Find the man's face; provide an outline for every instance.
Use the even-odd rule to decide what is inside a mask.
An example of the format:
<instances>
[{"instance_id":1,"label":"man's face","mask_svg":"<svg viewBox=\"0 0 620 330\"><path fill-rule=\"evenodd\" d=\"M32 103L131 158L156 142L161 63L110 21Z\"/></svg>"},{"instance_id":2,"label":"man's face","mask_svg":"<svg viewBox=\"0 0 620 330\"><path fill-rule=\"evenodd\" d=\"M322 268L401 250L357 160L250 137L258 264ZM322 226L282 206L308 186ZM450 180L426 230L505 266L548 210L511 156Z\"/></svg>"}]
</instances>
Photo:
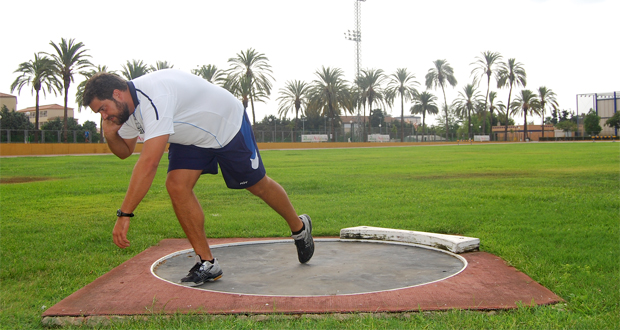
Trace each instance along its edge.
<instances>
[{"instance_id":1,"label":"man's face","mask_svg":"<svg viewBox=\"0 0 620 330\"><path fill-rule=\"evenodd\" d=\"M93 112L98 113L102 115L103 120L110 121L118 125L122 125L129 119L130 113L128 104L126 102L120 101L115 98L111 100L100 100L96 98L89 105Z\"/></svg>"},{"instance_id":2,"label":"man's face","mask_svg":"<svg viewBox=\"0 0 620 330\"><path fill-rule=\"evenodd\" d=\"M122 102L114 100L114 102L116 106L119 111L118 115L114 116L113 119L114 119L116 124L121 125L125 123L129 118L130 114L128 105L126 102Z\"/></svg>"}]
</instances>

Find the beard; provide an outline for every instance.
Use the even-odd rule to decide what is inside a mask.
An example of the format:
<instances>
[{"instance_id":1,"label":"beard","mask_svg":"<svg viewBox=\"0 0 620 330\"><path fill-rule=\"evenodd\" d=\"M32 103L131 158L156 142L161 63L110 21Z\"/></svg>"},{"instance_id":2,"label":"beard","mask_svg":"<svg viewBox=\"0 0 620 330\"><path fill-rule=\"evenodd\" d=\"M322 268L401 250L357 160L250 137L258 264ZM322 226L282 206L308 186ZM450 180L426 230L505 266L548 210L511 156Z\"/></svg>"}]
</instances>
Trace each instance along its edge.
<instances>
[{"instance_id":1,"label":"beard","mask_svg":"<svg viewBox=\"0 0 620 330\"><path fill-rule=\"evenodd\" d=\"M123 124L129 119L130 115L129 109L127 103L124 102L122 103L118 101L114 100L116 106L119 111L119 114L113 118L116 119L115 123L119 125Z\"/></svg>"}]
</instances>

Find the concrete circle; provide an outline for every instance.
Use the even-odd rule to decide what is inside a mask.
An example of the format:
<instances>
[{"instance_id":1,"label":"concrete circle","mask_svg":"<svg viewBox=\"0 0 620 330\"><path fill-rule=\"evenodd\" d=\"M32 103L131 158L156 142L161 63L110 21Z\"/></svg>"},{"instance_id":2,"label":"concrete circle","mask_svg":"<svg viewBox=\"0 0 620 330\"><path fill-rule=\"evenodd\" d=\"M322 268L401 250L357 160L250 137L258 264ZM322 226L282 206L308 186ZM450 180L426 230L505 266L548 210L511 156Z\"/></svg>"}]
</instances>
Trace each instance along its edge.
<instances>
[{"instance_id":1,"label":"concrete circle","mask_svg":"<svg viewBox=\"0 0 620 330\"><path fill-rule=\"evenodd\" d=\"M315 254L307 264L300 264L297 259L296 248L291 240L257 241L217 245L211 247L224 273L219 281L205 283L197 289L238 294L288 296L313 296L358 294L406 288L435 282L456 275L466 268L467 264L464 258L449 252L419 245L395 242L362 240L315 239ZM180 285L180 279L185 276L195 261L193 248L168 255L155 262L151 268L153 275L167 282Z\"/></svg>"}]
</instances>

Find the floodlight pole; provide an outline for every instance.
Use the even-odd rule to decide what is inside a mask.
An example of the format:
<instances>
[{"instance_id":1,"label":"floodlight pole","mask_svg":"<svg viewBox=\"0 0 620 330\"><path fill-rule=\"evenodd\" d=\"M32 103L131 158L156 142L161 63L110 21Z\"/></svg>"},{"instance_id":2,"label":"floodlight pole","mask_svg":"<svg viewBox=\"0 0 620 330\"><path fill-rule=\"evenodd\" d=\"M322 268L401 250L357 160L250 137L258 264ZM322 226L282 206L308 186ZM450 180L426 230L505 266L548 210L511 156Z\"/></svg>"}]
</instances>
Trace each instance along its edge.
<instances>
[{"instance_id":1,"label":"floodlight pole","mask_svg":"<svg viewBox=\"0 0 620 330\"><path fill-rule=\"evenodd\" d=\"M356 54L355 79L360 75L361 57L361 2L365 2L367 0L355 0L355 6L354 10L355 20L355 30L348 30L345 34L345 39L356 42Z\"/></svg>"}]
</instances>

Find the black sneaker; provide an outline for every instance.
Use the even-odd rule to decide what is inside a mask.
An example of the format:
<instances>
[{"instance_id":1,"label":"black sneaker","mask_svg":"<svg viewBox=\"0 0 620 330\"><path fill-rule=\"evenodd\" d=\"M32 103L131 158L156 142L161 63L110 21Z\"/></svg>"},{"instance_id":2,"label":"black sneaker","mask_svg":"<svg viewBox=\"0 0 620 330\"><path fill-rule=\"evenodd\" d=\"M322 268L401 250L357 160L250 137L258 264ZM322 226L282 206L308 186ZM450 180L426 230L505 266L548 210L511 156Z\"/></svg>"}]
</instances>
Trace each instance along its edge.
<instances>
[{"instance_id":1,"label":"black sneaker","mask_svg":"<svg viewBox=\"0 0 620 330\"><path fill-rule=\"evenodd\" d=\"M299 216L300 220L304 223L305 229L300 233L296 235L292 235L292 239L293 237L297 248L299 262L303 264L307 262L312 258L314 251L314 242L311 234L312 230L312 225L311 220L309 216L305 214Z\"/></svg>"},{"instance_id":2,"label":"black sneaker","mask_svg":"<svg viewBox=\"0 0 620 330\"><path fill-rule=\"evenodd\" d=\"M211 282L220 279L223 273L216 258L212 265L209 261L201 262L199 257L196 255L197 262L190 270L187 276L181 279L181 283L187 283L190 287L199 286L207 282Z\"/></svg>"}]
</instances>

